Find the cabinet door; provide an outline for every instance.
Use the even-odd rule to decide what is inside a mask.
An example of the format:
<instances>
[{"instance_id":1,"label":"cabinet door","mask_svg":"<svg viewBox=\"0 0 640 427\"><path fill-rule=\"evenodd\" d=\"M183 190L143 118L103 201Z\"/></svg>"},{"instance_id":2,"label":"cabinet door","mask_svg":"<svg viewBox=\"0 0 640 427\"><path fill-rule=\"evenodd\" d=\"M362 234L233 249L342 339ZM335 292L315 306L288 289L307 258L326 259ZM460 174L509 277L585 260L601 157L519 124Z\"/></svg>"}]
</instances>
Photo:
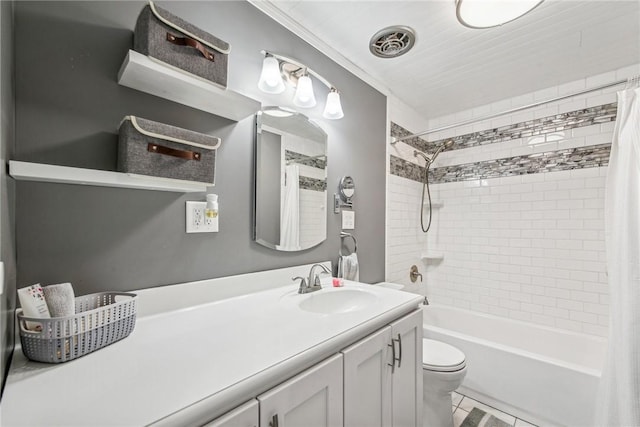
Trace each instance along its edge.
<instances>
[{"instance_id":1,"label":"cabinet door","mask_svg":"<svg viewBox=\"0 0 640 427\"><path fill-rule=\"evenodd\" d=\"M396 348L397 361L395 371L392 377L392 415L394 427L422 427L422 408L423 384L422 361L422 311L418 310L390 324L391 326L391 337Z\"/></svg>"},{"instance_id":2,"label":"cabinet door","mask_svg":"<svg viewBox=\"0 0 640 427\"><path fill-rule=\"evenodd\" d=\"M343 396L342 355L338 354L324 361L258 397L260 404L260 427L341 427L343 423Z\"/></svg>"},{"instance_id":3,"label":"cabinet door","mask_svg":"<svg viewBox=\"0 0 640 427\"><path fill-rule=\"evenodd\" d=\"M364 339L342 351L344 355L344 409L345 427L381 427L391 426L391 361L391 327L385 328Z\"/></svg>"},{"instance_id":4,"label":"cabinet door","mask_svg":"<svg viewBox=\"0 0 640 427\"><path fill-rule=\"evenodd\" d=\"M258 427L258 416L259 412L257 400L254 399L218 418L202 427Z\"/></svg>"}]
</instances>

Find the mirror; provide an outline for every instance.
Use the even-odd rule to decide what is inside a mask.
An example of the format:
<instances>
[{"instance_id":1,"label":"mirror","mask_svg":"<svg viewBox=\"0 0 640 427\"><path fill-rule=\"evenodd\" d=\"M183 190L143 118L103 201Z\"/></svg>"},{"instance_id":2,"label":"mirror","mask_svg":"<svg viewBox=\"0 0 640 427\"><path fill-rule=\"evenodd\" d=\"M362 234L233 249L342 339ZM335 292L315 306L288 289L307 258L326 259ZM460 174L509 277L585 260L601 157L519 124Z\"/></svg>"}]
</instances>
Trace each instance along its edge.
<instances>
[{"instance_id":1,"label":"mirror","mask_svg":"<svg viewBox=\"0 0 640 427\"><path fill-rule=\"evenodd\" d=\"M257 114L256 131L254 241L267 247L281 251L297 251L307 249L317 245L327 238L327 134L317 125L300 113L280 107L265 107Z\"/></svg>"},{"instance_id":2,"label":"mirror","mask_svg":"<svg viewBox=\"0 0 640 427\"><path fill-rule=\"evenodd\" d=\"M339 191L343 199L347 204L351 204L351 199L354 195L355 191L355 186L353 178L349 176L344 176L341 180L339 184Z\"/></svg>"}]
</instances>

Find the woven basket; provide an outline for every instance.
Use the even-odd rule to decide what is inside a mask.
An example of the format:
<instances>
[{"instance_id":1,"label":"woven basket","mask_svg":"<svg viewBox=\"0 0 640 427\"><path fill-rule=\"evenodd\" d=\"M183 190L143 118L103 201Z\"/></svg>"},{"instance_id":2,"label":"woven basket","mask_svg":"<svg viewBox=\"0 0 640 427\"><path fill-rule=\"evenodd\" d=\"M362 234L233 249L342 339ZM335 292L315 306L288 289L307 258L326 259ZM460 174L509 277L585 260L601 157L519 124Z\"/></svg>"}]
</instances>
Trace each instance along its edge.
<instances>
[{"instance_id":1,"label":"woven basket","mask_svg":"<svg viewBox=\"0 0 640 427\"><path fill-rule=\"evenodd\" d=\"M127 337L135 328L137 295L132 293L108 292L102 292L75 298L75 310L77 314L68 317L50 318L32 318L24 316L21 309L16 310L23 353L28 358L35 361L49 363L60 363L72 360L92 352ZM27 322L42 324L42 330L36 331L27 329Z\"/></svg>"}]
</instances>

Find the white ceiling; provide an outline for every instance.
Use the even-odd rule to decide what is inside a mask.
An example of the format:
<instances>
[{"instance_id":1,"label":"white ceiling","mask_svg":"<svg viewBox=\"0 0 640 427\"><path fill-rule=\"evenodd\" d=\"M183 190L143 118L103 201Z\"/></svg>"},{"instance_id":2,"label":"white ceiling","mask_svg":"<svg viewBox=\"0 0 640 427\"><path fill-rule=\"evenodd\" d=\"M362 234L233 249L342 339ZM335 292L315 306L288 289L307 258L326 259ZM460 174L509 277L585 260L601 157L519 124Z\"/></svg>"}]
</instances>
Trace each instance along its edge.
<instances>
[{"instance_id":1,"label":"white ceiling","mask_svg":"<svg viewBox=\"0 0 640 427\"><path fill-rule=\"evenodd\" d=\"M482 30L465 28L455 18L455 0L366 1L253 0L255 5L382 91L395 96L425 118L433 118L640 63L640 1L636 0L547 0L526 16L501 27ZM417 32L417 45L406 55L392 59L377 58L369 52L369 40L378 30L393 25L407 25Z\"/></svg>"}]
</instances>

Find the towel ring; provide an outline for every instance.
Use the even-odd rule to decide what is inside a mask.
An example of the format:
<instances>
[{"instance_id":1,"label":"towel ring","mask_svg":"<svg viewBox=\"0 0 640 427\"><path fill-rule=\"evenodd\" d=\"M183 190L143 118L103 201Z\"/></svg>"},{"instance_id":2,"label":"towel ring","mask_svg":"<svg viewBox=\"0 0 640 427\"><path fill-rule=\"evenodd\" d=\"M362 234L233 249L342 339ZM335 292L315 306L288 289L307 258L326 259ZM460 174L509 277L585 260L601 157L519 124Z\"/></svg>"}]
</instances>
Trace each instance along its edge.
<instances>
[{"instance_id":1,"label":"towel ring","mask_svg":"<svg viewBox=\"0 0 640 427\"><path fill-rule=\"evenodd\" d=\"M345 232L341 232L340 235L341 239L344 239L345 237L349 237L353 240L354 244L354 249L352 253L356 253L357 251L357 242L356 238L352 234ZM339 255L342 256L342 246L341 246L339 251Z\"/></svg>"}]
</instances>

